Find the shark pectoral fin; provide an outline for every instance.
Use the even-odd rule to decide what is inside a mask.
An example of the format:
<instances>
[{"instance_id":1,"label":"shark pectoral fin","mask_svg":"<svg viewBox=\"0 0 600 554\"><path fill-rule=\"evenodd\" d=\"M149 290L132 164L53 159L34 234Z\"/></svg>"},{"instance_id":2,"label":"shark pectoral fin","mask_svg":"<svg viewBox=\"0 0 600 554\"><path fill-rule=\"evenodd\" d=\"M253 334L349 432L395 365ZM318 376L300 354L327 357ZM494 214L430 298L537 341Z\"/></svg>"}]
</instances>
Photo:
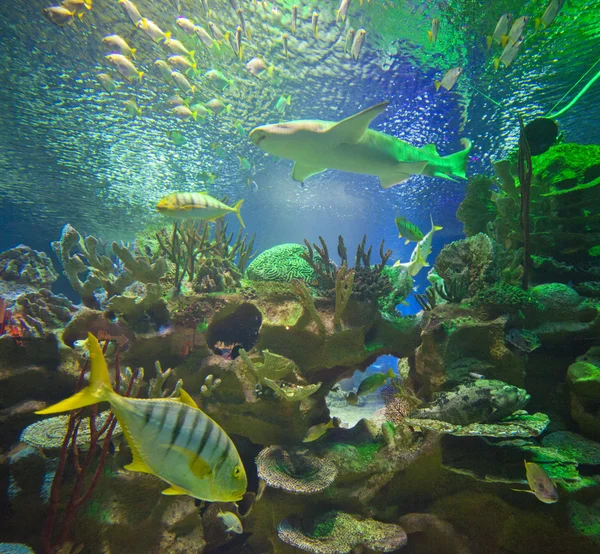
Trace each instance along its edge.
<instances>
[{"instance_id":1,"label":"shark pectoral fin","mask_svg":"<svg viewBox=\"0 0 600 554\"><path fill-rule=\"evenodd\" d=\"M399 162L397 165L397 172L391 175L380 176L380 182L382 187L387 189L406 180L411 176L421 174L427 165L426 160L421 162Z\"/></svg>"},{"instance_id":2,"label":"shark pectoral fin","mask_svg":"<svg viewBox=\"0 0 600 554\"><path fill-rule=\"evenodd\" d=\"M339 122L328 129L325 133L330 142L336 144L343 144L341 143L353 144L357 143L362 137L373 119L385 110L388 104L387 101L375 105Z\"/></svg>"},{"instance_id":3,"label":"shark pectoral fin","mask_svg":"<svg viewBox=\"0 0 600 554\"><path fill-rule=\"evenodd\" d=\"M393 176L381 177L380 175L380 183L382 187L386 189L391 187L397 184L399 184L408 179L412 174L397 174Z\"/></svg>"},{"instance_id":4,"label":"shark pectoral fin","mask_svg":"<svg viewBox=\"0 0 600 554\"><path fill-rule=\"evenodd\" d=\"M296 181L303 183L306 179L313 175L320 173L326 170L328 168L317 167L295 162L292 173L292 179Z\"/></svg>"},{"instance_id":5,"label":"shark pectoral fin","mask_svg":"<svg viewBox=\"0 0 600 554\"><path fill-rule=\"evenodd\" d=\"M457 182L457 180L447 174L442 172L437 171L433 174L435 177L447 179L452 181Z\"/></svg>"}]
</instances>

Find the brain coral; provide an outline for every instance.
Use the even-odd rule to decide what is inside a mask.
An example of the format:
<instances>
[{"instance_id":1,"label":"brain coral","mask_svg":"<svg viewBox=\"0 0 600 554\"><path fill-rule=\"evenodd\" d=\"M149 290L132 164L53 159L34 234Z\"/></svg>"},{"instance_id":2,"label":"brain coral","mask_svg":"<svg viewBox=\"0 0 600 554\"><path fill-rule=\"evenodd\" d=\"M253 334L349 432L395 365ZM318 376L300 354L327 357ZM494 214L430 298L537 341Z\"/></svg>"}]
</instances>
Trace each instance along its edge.
<instances>
[{"instance_id":1,"label":"brain coral","mask_svg":"<svg viewBox=\"0 0 600 554\"><path fill-rule=\"evenodd\" d=\"M251 280L262 281L270 281L289 282L294 279L298 279L311 284L316 278L314 271L307 261L300 256L308 251L305 246L293 243L288 243L275 246L259 254L250 264L247 269L247 278Z\"/></svg>"},{"instance_id":2,"label":"brain coral","mask_svg":"<svg viewBox=\"0 0 600 554\"><path fill-rule=\"evenodd\" d=\"M278 536L282 541L299 549L316 554L345 554L351 552L356 546L363 545L371 551L380 552L393 552L405 545L407 541L407 535L399 525L382 523L372 519L362 519L340 511L331 511L317 517L306 529L296 517L285 518L278 526Z\"/></svg>"}]
</instances>

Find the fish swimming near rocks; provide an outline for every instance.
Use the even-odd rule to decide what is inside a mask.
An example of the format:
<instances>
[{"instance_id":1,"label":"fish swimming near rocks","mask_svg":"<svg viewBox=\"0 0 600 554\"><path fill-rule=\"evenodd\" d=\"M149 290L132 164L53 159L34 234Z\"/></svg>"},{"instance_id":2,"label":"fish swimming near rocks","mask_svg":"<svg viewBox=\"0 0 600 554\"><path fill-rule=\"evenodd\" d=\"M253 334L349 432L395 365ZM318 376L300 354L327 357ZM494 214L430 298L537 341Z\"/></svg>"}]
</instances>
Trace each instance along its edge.
<instances>
[{"instance_id":1,"label":"fish swimming near rocks","mask_svg":"<svg viewBox=\"0 0 600 554\"><path fill-rule=\"evenodd\" d=\"M267 153L295 161L291 177L296 181L303 182L311 176L331 169L378 176L382 187L388 188L407 180L412 174L452 179L456 177L464 179L472 141L463 138L464 150L444 157L439 156L435 146L431 144L418 148L392 136L368 128L371 121L385 110L389 102L382 102L339 122L315 120L300 120L256 127L249 135L252 142Z\"/></svg>"},{"instance_id":2,"label":"fish swimming near rocks","mask_svg":"<svg viewBox=\"0 0 600 554\"><path fill-rule=\"evenodd\" d=\"M237 534L243 534L243 527L241 522L237 515L229 511L224 512L220 510L217 515L222 520L226 527L226 532L233 532Z\"/></svg>"},{"instance_id":3,"label":"fish swimming near rocks","mask_svg":"<svg viewBox=\"0 0 600 554\"><path fill-rule=\"evenodd\" d=\"M513 491L530 493L535 495L537 499L546 504L552 504L558 502L558 493L554 484L544 469L536 463L525 461L526 476L530 489L512 489Z\"/></svg>"},{"instance_id":4,"label":"fish swimming near rocks","mask_svg":"<svg viewBox=\"0 0 600 554\"><path fill-rule=\"evenodd\" d=\"M199 409L191 397L181 389L179 398L150 399L138 399L123 397L112 389L107 365L96 337L88 333L88 346L91 370L89 385L72 396L36 413L42 415L65 412L108 401L123 430L133 454L133 461L124 469L154 475L167 482L170 486L162 492L166 495L187 495L210 502L234 502L242 499L247 487L247 476L241 459L231 439L221 427Z\"/></svg>"},{"instance_id":5,"label":"fish swimming near rocks","mask_svg":"<svg viewBox=\"0 0 600 554\"><path fill-rule=\"evenodd\" d=\"M229 213L234 213L237 217L242 227L246 227L245 226L240 214L240 209L244 199L240 200L233 206L229 206L209 195L205 193L186 193L181 192L170 194L161 199L156 206L157 211L171 217L182 219L199 219L213 221L222 217Z\"/></svg>"},{"instance_id":6,"label":"fish swimming near rocks","mask_svg":"<svg viewBox=\"0 0 600 554\"><path fill-rule=\"evenodd\" d=\"M391 367L387 372L381 373L381 372L373 374L365 378L360 384L356 393L357 398L358 397L367 395L381 388L386 382L388 378L394 378L396 375Z\"/></svg>"},{"instance_id":7,"label":"fish swimming near rocks","mask_svg":"<svg viewBox=\"0 0 600 554\"><path fill-rule=\"evenodd\" d=\"M517 411L523 409L530 399L530 395L524 390L497 380L478 379L472 382L460 385L452 391L440 393L436 399L427 407L419 409L410 414L411 418L443 421L457 425L468 425L474 423L494 422L505 418Z\"/></svg>"}]
</instances>

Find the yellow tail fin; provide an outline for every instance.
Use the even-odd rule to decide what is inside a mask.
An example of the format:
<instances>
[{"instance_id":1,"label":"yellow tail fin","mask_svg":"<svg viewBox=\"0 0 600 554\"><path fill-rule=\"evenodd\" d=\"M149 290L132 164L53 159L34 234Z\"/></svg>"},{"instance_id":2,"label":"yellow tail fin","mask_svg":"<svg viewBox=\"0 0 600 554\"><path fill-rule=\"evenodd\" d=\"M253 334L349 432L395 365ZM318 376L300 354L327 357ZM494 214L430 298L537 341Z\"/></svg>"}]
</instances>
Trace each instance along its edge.
<instances>
[{"instance_id":1,"label":"yellow tail fin","mask_svg":"<svg viewBox=\"0 0 600 554\"><path fill-rule=\"evenodd\" d=\"M233 206L233 210L237 217L242 227L245 228L245 225L242 219L240 212L241 205L243 204L244 200L245 199L241 199Z\"/></svg>"},{"instance_id":2,"label":"yellow tail fin","mask_svg":"<svg viewBox=\"0 0 600 554\"><path fill-rule=\"evenodd\" d=\"M58 413L77 409L107 400L113 390L110 381L107 365L101 348L95 336L88 332L87 346L89 353L90 364L91 368L89 385L72 396L49 407L34 413L41 415Z\"/></svg>"}]
</instances>

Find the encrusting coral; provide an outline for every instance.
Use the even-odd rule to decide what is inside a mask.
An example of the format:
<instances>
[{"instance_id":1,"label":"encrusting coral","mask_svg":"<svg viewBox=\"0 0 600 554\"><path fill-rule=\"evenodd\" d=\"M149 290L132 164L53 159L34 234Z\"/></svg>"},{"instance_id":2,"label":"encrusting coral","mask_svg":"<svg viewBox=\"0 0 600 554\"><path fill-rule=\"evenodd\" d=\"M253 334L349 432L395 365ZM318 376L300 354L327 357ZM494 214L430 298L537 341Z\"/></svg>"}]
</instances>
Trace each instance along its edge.
<instances>
[{"instance_id":1,"label":"encrusting coral","mask_svg":"<svg viewBox=\"0 0 600 554\"><path fill-rule=\"evenodd\" d=\"M47 451L60 449L67 433L70 415L60 415L41 420L28 426L22 433L19 440L24 443ZM91 438L89 424L89 419L82 419L78 429L77 438L77 446L85 450L89 447ZM102 428L106 422L111 412L109 411L100 412L96 417L96 424L98 428ZM117 422L112 435L115 438L122 434L122 429Z\"/></svg>"},{"instance_id":2,"label":"encrusting coral","mask_svg":"<svg viewBox=\"0 0 600 554\"><path fill-rule=\"evenodd\" d=\"M58 276L49 257L43 252L39 252L24 245L20 245L0 253L0 280L11 282L17 284L24 284L36 287L47 287L56 281Z\"/></svg>"},{"instance_id":3,"label":"encrusting coral","mask_svg":"<svg viewBox=\"0 0 600 554\"><path fill-rule=\"evenodd\" d=\"M269 446L261 451L256 459L258 477L263 480L270 487L280 489L288 493L308 495L317 494L325 490L335 481L338 471L334 464L325 459L320 458L312 454L307 450L289 450L279 446Z\"/></svg>"},{"instance_id":4,"label":"encrusting coral","mask_svg":"<svg viewBox=\"0 0 600 554\"><path fill-rule=\"evenodd\" d=\"M278 526L278 535L281 540L301 550L316 554L345 554L349 553L358 546L363 546L374 552L393 552L407 544L407 535L399 525L379 522L373 519L360 517L334 510L322 514L316 517L309 525L305 525L300 518L292 516L281 521Z\"/></svg>"}]
</instances>

